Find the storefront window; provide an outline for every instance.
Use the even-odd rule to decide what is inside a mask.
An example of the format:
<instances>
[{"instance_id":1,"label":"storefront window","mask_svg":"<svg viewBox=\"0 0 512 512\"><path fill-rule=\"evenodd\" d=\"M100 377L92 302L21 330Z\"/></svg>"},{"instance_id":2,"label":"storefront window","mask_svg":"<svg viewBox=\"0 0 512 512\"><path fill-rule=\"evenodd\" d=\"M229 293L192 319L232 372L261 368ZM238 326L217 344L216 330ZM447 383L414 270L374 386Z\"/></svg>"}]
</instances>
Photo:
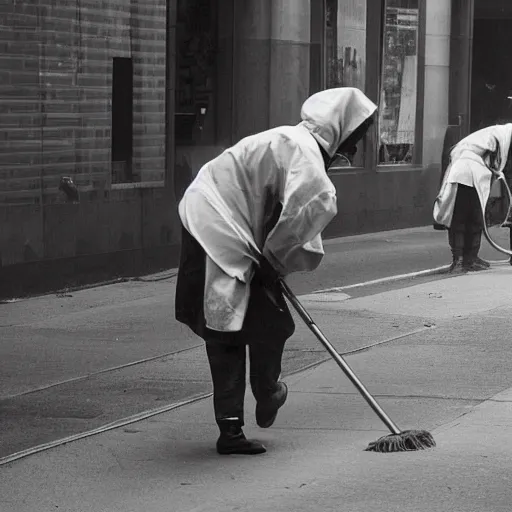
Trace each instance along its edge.
<instances>
[{"instance_id":1,"label":"storefront window","mask_svg":"<svg viewBox=\"0 0 512 512\"><path fill-rule=\"evenodd\" d=\"M326 32L327 72L327 87L356 87L365 92L366 66L366 36L367 14L367 0L326 0ZM363 158L365 141L362 141L359 145L357 154L351 165L355 166L363 166ZM341 158L335 162L335 167L344 167L350 165L348 160Z\"/></svg>"},{"instance_id":2,"label":"storefront window","mask_svg":"<svg viewBox=\"0 0 512 512\"><path fill-rule=\"evenodd\" d=\"M327 75L328 87L356 87L364 91L365 87L366 35L366 0L328 0L326 6L327 66Z\"/></svg>"},{"instance_id":3,"label":"storefront window","mask_svg":"<svg viewBox=\"0 0 512 512\"><path fill-rule=\"evenodd\" d=\"M418 78L418 36L419 0L387 0L385 7L385 18L383 46L382 80L379 116L379 164L412 164L416 137L417 82Z\"/></svg>"}]
</instances>

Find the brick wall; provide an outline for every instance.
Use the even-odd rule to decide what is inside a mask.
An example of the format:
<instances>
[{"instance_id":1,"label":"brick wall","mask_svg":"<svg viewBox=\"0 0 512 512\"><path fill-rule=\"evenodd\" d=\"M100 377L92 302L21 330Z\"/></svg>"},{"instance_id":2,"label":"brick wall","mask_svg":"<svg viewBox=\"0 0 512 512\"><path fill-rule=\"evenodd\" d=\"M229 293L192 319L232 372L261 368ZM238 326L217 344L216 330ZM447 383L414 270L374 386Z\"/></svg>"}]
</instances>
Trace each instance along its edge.
<instances>
[{"instance_id":1,"label":"brick wall","mask_svg":"<svg viewBox=\"0 0 512 512\"><path fill-rule=\"evenodd\" d=\"M113 57L132 57L134 66L133 165L134 181L148 181L163 180L164 167L165 109L165 0L0 0L0 203L32 203L40 201L44 195L44 202L51 202L61 176L71 175L79 186L101 188L110 183L112 64Z\"/></svg>"}]
</instances>

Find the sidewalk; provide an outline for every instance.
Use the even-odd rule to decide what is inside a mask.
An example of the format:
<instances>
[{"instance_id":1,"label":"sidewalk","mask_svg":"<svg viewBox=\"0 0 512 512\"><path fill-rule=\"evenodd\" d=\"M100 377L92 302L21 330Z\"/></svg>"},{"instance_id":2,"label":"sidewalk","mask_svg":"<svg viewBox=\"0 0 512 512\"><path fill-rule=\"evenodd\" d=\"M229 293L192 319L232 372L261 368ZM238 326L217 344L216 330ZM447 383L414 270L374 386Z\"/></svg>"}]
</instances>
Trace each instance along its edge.
<instances>
[{"instance_id":1,"label":"sidewalk","mask_svg":"<svg viewBox=\"0 0 512 512\"><path fill-rule=\"evenodd\" d=\"M387 431L332 360L286 378L291 393L273 428L264 431L255 427L253 398L247 393L246 435L262 440L269 450L265 455L220 457L213 450L217 434L210 399L200 400L154 417L49 450L0 467L0 511L5 512L89 512L310 511L314 510L362 512L478 511L483 512L509 511L512 498L509 475L512 445L509 441L512 421L512 360L510 350L512 319L512 267L504 264L483 272L444 279L362 297L333 301L327 295L305 298L303 303L340 352L346 352L345 335L365 334L365 326L377 334L379 324L388 318L388 330L395 326L403 335L379 340L381 344L359 351L373 341L353 345L359 349L347 357L348 362L400 428L424 428L432 432L438 447L429 451L394 454L376 454L363 451L367 444ZM318 349L318 344L310 335L310 346Z\"/></svg>"},{"instance_id":2,"label":"sidewalk","mask_svg":"<svg viewBox=\"0 0 512 512\"><path fill-rule=\"evenodd\" d=\"M0 417L0 466L5 457L71 436L76 436L126 417L139 416L146 411L162 411L190 398L211 393L210 375L202 341L174 319L174 272L169 271L143 278L7 302L0 304L0 409L3 413ZM326 242L326 255L319 269L312 273L298 273L290 276L290 286L299 295L334 286L348 286L350 295L372 294L394 286L404 286L404 280L390 284L386 277L413 272L415 282L440 278L434 275L418 277L417 272L447 263L446 234L424 227L354 236ZM343 354L370 344L396 339L426 327L414 317L397 319L390 315L346 311L335 315L319 309L316 318L331 339L343 330L338 348ZM298 320L296 333L286 346L282 372L287 376L328 358L326 351L313 340L307 327ZM357 283L383 277L387 282L359 287Z\"/></svg>"}]
</instances>

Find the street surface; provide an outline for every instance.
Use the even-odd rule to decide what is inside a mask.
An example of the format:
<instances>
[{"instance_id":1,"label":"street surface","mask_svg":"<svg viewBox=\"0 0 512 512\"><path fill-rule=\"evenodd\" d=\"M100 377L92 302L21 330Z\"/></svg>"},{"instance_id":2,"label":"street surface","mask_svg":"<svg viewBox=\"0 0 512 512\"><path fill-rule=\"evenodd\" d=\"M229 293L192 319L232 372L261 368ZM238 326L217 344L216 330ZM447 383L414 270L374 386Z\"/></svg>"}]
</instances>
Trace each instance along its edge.
<instances>
[{"instance_id":1,"label":"street surface","mask_svg":"<svg viewBox=\"0 0 512 512\"><path fill-rule=\"evenodd\" d=\"M209 369L204 359L202 341L174 320L174 277L152 282L137 281L87 289L63 295L48 295L0 305L0 398L0 426L3 433L0 442L0 458L38 445L97 428L116 420L211 392ZM438 267L449 263L450 254L446 242L446 233L423 228L350 237L326 241L326 257L317 272L292 275L288 282L297 295L338 286L348 286L385 277ZM343 330L347 320L342 314L334 326L329 325L329 313L320 310L316 319L321 327L325 324L326 334L340 338L342 353L413 330L418 322L406 320L398 322L394 317L383 316L378 322L367 322L365 314L354 320L361 326L353 335ZM289 374L328 357L297 317L297 331L286 347L284 373ZM442 278L442 274L395 282L384 283L347 290L352 298ZM500 255L484 243L481 254L490 259L499 259Z\"/></svg>"},{"instance_id":2,"label":"street surface","mask_svg":"<svg viewBox=\"0 0 512 512\"><path fill-rule=\"evenodd\" d=\"M491 271L455 277L440 274L347 289L349 297L338 294L303 295L326 288L340 287L449 264L446 234L425 228L327 241L325 262L315 274L295 275L288 281L321 328L400 427L433 430L439 447L429 452L389 456L362 452L367 443L387 431L298 318L297 331L287 345L283 373L292 393L272 430L256 429L252 415L254 403L248 392L246 432L265 442L270 453L258 458L220 458L213 452L216 435L209 398L72 443L7 463L10 455L149 411L162 409L211 392L208 366L201 342L173 320L174 278L152 282L137 281L79 291L63 296L50 295L0 305L0 372L1 378L0 511L65 510L71 512L143 511L298 510L433 510L487 511L510 510L512 492L503 480L512 449L506 429L512 417L510 338L512 306L512 267L506 263L495 264ZM484 244L480 255L492 260L505 259ZM495 418L500 432L474 424ZM505 404L511 417L501 410L483 414L494 405ZM485 441L493 446L492 458L481 446ZM456 434L457 430L468 432L466 438ZM482 485L475 489L473 475ZM465 425L463 418L478 418Z\"/></svg>"}]
</instances>

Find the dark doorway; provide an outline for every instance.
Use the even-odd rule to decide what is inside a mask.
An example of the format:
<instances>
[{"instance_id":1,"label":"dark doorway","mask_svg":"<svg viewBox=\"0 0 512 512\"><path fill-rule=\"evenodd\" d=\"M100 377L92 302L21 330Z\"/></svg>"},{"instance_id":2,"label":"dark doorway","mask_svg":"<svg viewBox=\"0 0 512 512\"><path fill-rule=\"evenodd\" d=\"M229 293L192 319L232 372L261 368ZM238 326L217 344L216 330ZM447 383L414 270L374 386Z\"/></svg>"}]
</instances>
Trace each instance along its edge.
<instances>
[{"instance_id":1,"label":"dark doorway","mask_svg":"<svg viewBox=\"0 0 512 512\"><path fill-rule=\"evenodd\" d=\"M471 108L471 132L489 125L512 122L512 3L508 0L475 0L475 18L474 23L472 67Z\"/></svg>"}]
</instances>

